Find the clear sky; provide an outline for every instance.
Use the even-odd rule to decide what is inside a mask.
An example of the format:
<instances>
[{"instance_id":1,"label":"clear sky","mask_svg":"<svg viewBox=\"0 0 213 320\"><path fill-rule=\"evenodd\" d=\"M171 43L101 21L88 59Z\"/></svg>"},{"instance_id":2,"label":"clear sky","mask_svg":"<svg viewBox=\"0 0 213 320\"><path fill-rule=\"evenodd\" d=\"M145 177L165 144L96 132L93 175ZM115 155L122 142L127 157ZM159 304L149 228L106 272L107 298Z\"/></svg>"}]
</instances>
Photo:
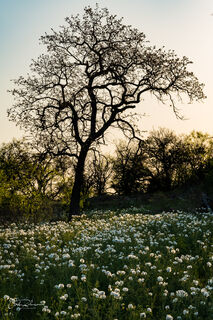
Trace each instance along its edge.
<instances>
[{"instance_id":1,"label":"clear sky","mask_svg":"<svg viewBox=\"0 0 213 320\"><path fill-rule=\"evenodd\" d=\"M182 113L188 120L182 121L176 119L172 111L168 106L161 104L147 96L137 109L148 116L142 118L140 125L141 130L148 130L156 129L160 126L173 129L178 133L188 133L194 129L207 132L213 136L213 8L213 0L207 0L59 0L0 0L0 99L0 143L11 141L13 137L19 138L22 134L15 124L8 121L7 110L14 102L7 90L13 86L10 80L26 74L32 58L36 58L44 49L39 43L39 37L52 28L56 29L60 25L64 24L64 18L73 14L82 13L84 7L88 5L94 6L98 2L100 7L107 7L111 12L119 17L124 17L124 23L129 24L144 32L151 45L159 47L165 46L166 49L174 49L179 56L186 56L194 62L190 67L201 82L205 83L205 93L208 97L203 103L179 104Z\"/></svg>"}]
</instances>

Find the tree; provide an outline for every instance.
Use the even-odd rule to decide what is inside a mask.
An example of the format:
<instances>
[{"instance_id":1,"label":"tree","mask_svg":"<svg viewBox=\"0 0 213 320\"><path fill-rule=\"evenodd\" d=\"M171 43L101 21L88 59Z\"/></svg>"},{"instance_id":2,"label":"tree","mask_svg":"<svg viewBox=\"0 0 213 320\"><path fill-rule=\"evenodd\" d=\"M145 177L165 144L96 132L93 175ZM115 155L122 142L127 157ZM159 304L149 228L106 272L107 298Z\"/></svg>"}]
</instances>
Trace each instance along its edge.
<instances>
[{"instance_id":1,"label":"tree","mask_svg":"<svg viewBox=\"0 0 213 320\"><path fill-rule=\"evenodd\" d=\"M109 186L109 181L111 178L112 170L111 157L106 155L103 155L99 152L95 152L87 162L86 166L85 171L84 179L86 183L88 183L90 189L93 196L100 196L104 195L107 191L107 189Z\"/></svg>"},{"instance_id":2,"label":"tree","mask_svg":"<svg viewBox=\"0 0 213 320\"><path fill-rule=\"evenodd\" d=\"M151 132L146 141L146 150L148 158L147 163L147 167L149 168L151 175L150 183L149 187L149 191L153 191L159 189L165 190L166 191L171 190L174 186L178 185L180 181L179 177L184 167L188 161L188 157L189 155L187 151L186 146L182 140L182 138L178 136L171 130L164 128L160 128L159 130L155 130Z\"/></svg>"},{"instance_id":3,"label":"tree","mask_svg":"<svg viewBox=\"0 0 213 320\"><path fill-rule=\"evenodd\" d=\"M79 214L79 204L81 188L83 183L83 174L86 158L89 150L105 142L106 132L112 127L120 128L125 134L136 136L135 125L130 121L135 117L128 112L134 109L141 100L144 93L149 92L162 102L168 99L176 115L175 95L179 97L186 95L190 101L204 99L203 87L193 73L186 69L191 62L186 57L178 58L172 50L167 52L163 49L157 49L148 45L144 34L136 29L123 24L122 20L111 14L106 8L102 9L97 6L93 9L89 7L84 8L84 16L80 19L79 15L66 18L66 25L61 27L59 31L54 31L41 37L41 41L47 48L47 54L43 54L30 65L32 74L25 77L21 77L15 81L15 87L12 93L15 98L15 105L9 109L9 118L33 135L33 139L41 141L45 151L55 156L66 155L74 158L76 162L76 167L71 200L69 219L75 214Z\"/></svg>"},{"instance_id":4,"label":"tree","mask_svg":"<svg viewBox=\"0 0 213 320\"><path fill-rule=\"evenodd\" d=\"M128 143L121 141L116 147L115 156L112 161L113 165L113 173L112 186L118 194L123 195L128 195L146 191L147 186L150 176L150 172L148 168L144 165L147 160L147 155L145 151L142 143L131 143L131 139Z\"/></svg>"},{"instance_id":5,"label":"tree","mask_svg":"<svg viewBox=\"0 0 213 320\"><path fill-rule=\"evenodd\" d=\"M204 179L205 175L208 170L212 168L213 150L213 138L209 134L196 131L192 131L190 134L183 136L183 140L185 148L187 155L187 160L185 164L185 181L189 180L194 181L200 181Z\"/></svg>"},{"instance_id":6,"label":"tree","mask_svg":"<svg viewBox=\"0 0 213 320\"><path fill-rule=\"evenodd\" d=\"M58 161L62 159L52 159L39 154L36 150L32 148L32 144L24 140L13 140L12 142L2 145L0 149L0 176L1 180L0 191L0 210L4 213L9 211L11 215L19 214L20 216L24 214L35 218L35 215L50 212L52 211L51 202L58 199L63 196L61 192L65 185L64 178L65 167L64 169Z\"/></svg>"}]
</instances>

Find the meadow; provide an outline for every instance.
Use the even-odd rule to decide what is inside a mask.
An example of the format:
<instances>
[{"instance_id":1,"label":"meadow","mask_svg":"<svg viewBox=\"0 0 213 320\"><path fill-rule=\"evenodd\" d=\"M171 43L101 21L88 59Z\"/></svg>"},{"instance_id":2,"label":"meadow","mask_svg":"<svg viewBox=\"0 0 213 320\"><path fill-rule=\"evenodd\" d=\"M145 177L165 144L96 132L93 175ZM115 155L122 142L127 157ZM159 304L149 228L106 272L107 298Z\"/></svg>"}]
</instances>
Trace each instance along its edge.
<instances>
[{"instance_id":1,"label":"meadow","mask_svg":"<svg viewBox=\"0 0 213 320\"><path fill-rule=\"evenodd\" d=\"M106 212L98 211L75 218L69 223L63 221L35 224L12 224L6 228L0 227L0 319L71 319L116 320L151 319L158 320L213 319L213 215L206 213L163 212L155 215L138 213L137 209L132 208L117 212L110 211Z\"/></svg>"}]
</instances>

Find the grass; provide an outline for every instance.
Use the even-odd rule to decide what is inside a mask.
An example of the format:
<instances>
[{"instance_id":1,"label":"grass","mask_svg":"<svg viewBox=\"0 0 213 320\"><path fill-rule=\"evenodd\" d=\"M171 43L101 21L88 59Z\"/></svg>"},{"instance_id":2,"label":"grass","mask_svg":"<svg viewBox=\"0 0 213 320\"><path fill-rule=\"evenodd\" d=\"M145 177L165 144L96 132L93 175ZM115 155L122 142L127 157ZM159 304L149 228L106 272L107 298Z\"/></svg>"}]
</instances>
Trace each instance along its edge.
<instances>
[{"instance_id":1,"label":"grass","mask_svg":"<svg viewBox=\"0 0 213 320\"><path fill-rule=\"evenodd\" d=\"M196 212L198 208L202 208L204 204L203 205L202 193L206 193L209 199L211 199L210 206L213 207L213 182L212 177L208 181L207 177L202 183L196 183L188 184L184 186L176 188L170 191L157 191L152 193L138 194L127 196L110 195L108 194L100 197L96 197L88 199L87 205L89 209L108 210L117 210L126 209L128 210L130 206L140 208L141 212L146 213L158 213L164 211L170 212L180 210L186 212Z\"/></svg>"},{"instance_id":2,"label":"grass","mask_svg":"<svg viewBox=\"0 0 213 320\"><path fill-rule=\"evenodd\" d=\"M212 320L213 304L213 216L208 213L198 214L187 214L179 211L171 213L165 213L155 215L138 213L138 209L133 208L116 211L94 211L75 219L70 224L62 221L52 223L11 225L0 230L0 319L89 319L93 320L138 319L168 320L177 319L203 319Z\"/></svg>"}]
</instances>

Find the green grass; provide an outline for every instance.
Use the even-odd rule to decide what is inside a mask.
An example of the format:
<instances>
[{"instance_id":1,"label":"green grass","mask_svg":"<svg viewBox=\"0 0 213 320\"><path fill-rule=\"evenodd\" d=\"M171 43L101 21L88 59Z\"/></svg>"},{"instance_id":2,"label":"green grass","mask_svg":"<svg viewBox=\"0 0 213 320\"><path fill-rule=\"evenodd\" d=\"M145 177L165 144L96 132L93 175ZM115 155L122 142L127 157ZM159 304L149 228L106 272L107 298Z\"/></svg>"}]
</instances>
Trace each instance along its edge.
<instances>
[{"instance_id":1,"label":"green grass","mask_svg":"<svg viewBox=\"0 0 213 320\"><path fill-rule=\"evenodd\" d=\"M0 228L0 319L89 319L93 320L138 319L168 320L173 319L203 319L212 320L213 304L213 216L207 213L199 214L188 214L178 211L174 213L164 213L155 215L138 213L138 209L133 207L129 210L111 211L106 212L100 211L92 212L79 218L75 218L71 223L61 222L37 224L10 225L7 229Z\"/></svg>"}]
</instances>

